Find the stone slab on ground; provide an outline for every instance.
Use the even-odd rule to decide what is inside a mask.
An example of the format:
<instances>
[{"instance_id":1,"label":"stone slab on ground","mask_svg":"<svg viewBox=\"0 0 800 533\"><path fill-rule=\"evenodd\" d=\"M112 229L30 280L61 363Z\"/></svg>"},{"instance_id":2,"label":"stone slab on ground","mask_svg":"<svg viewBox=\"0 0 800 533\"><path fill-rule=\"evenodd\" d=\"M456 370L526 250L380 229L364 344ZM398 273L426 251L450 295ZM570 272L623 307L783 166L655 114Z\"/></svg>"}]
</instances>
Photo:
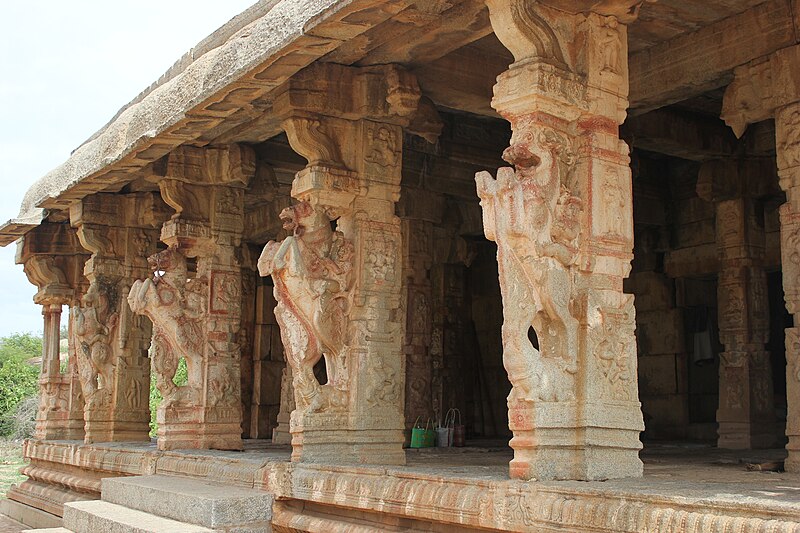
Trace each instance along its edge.
<instances>
[{"instance_id":1,"label":"stone slab on ground","mask_svg":"<svg viewBox=\"0 0 800 533\"><path fill-rule=\"evenodd\" d=\"M62 527L56 528L34 529L27 530L23 530L27 533L74 533L67 529Z\"/></svg>"},{"instance_id":2,"label":"stone slab on ground","mask_svg":"<svg viewBox=\"0 0 800 533\"><path fill-rule=\"evenodd\" d=\"M102 497L104 501L124 506L148 513L210 528L216 528L259 523L268 524L272 517L273 496L266 492L226 485L208 483L194 479L172 476L153 475L102 479Z\"/></svg>"},{"instance_id":3,"label":"stone slab on ground","mask_svg":"<svg viewBox=\"0 0 800 533\"><path fill-rule=\"evenodd\" d=\"M27 527L38 528L55 528L60 526L62 522L60 517L50 513L10 499L0 499L0 516L10 519ZM8 533L1 529L0 533Z\"/></svg>"},{"instance_id":4,"label":"stone slab on ground","mask_svg":"<svg viewBox=\"0 0 800 533\"><path fill-rule=\"evenodd\" d=\"M64 507L64 525L70 532L79 533L213 533L213 530L200 526L180 522L157 516L104 501L98 500L66 503Z\"/></svg>"},{"instance_id":5,"label":"stone slab on ground","mask_svg":"<svg viewBox=\"0 0 800 533\"><path fill-rule=\"evenodd\" d=\"M18 533L26 529L24 525L4 515L0 514L0 533Z\"/></svg>"}]
</instances>

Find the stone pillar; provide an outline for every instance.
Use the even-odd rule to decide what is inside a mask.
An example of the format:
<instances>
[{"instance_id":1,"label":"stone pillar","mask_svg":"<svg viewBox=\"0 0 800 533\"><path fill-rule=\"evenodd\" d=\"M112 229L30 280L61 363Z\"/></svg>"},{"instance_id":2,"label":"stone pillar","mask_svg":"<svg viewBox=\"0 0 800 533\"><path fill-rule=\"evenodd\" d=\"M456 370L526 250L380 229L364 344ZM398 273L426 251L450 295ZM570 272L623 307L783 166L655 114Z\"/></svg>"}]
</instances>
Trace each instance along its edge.
<instances>
[{"instance_id":1,"label":"stone pillar","mask_svg":"<svg viewBox=\"0 0 800 533\"><path fill-rule=\"evenodd\" d=\"M71 311L74 315L73 330L80 380L85 400L85 443L104 442L149 441L149 393L150 381L148 351L151 338L151 325L149 321L132 313L125 300L132 282L148 273L146 257L155 250L160 222L166 217L166 206L152 193L130 194L97 194L85 198L70 208L70 222L77 230L82 246L92 254L84 269L89 286L78 305L73 306Z\"/></svg>"},{"instance_id":2,"label":"stone pillar","mask_svg":"<svg viewBox=\"0 0 800 533\"><path fill-rule=\"evenodd\" d=\"M293 380L296 408L291 416L293 460L309 462L325 461L403 464L404 397L403 330L405 316L402 293L401 224L394 211L400 190L403 126L408 125L421 95L415 79L406 71L391 65L353 68L332 64L315 64L292 77L276 97L274 111L281 117L292 148L308 160L308 166L295 176L291 195L301 202L280 214L292 235L280 243L269 242L258 263L262 275L272 275L275 284L276 314ZM314 377L313 366L324 357L328 381L323 385Z\"/></svg>"},{"instance_id":3,"label":"stone pillar","mask_svg":"<svg viewBox=\"0 0 800 533\"><path fill-rule=\"evenodd\" d=\"M787 389L787 458L784 465L788 472L800 472L800 323L797 318L800 311L800 195L800 79L795 75L800 69L800 46L792 46L781 50L766 58L759 59L736 69L734 80L725 91L721 116L739 138L750 123L775 118L777 166L780 186L786 194L787 202L780 208L783 287L787 310L793 315L794 325L786 330Z\"/></svg>"},{"instance_id":4,"label":"stone pillar","mask_svg":"<svg viewBox=\"0 0 800 533\"><path fill-rule=\"evenodd\" d=\"M643 428L637 385L634 297L623 292L623 279L629 274L632 255L632 188L627 145L619 139L618 128L626 116L628 84L626 23L636 16L629 12L630 2L604 2L602 13L572 14L523 0L487 0L492 25L500 41L514 54L515 62L497 79L492 106L512 124L511 146L502 155L515 168L500 168L496 179L484 171L476 176L487 238L496 241L504 311L503 360L513 388L507 400L514 458L510 465L510 477L525 479L602 479L642 475L639 435ZM539 350L528 340L531 327L538 334Z\"/></svg>"},{"instance_id":5,"label":"stone pillar","mask_svg":"<svg viewBox=\"0 0 800 533\"><path fill-rule=\"evenodd\" d=\"M776 116L778 167L781 188L785 191L787 202L780 207L782 266L784 294L787 309L793 316L793 327L786 329L787 391L787 404L788 408L786 433L788 438L787 448L789 455L785 463L786 470L792 472L800 472L800 103L795 103L780 110Z\"/></svg>"},{"instance_id":6,"label":"stone pillar","mask_svg":"<svg viewBox=\"0 0 800 533\"><path fill-rule=\"evenodd\" d=\"M82 279L81 270L86 259L74 231L66 224L43 223L25 236L18 245L17 263L23 263L25 272L29 280L37 286L38 291L34 297L34 302L41 305L44 322L42 365L39 381L40 387L40 403L36 418L35 438L49 440L75 440L84 438L84 401L79 384L75 354L71 345L68 352L69 358L65 372L61 373L60 337L62 306L69 306L81 293ZM70 315L70 330L73 323Z\"/></svg>"},{"instance_id":7,"label":"stone pillar","mask_svg":"<svg viewBox=\"0 0 800 533\"><path fill-rule=\"evenodd\" d=\"M169 247L147 259L154 276L134 282L127 299L133 312L149 317L154 327L151 365L158 387L164 398L157 412L159 449L196 448L241 449L242 418L239 333L241 326L242 279L238 250L244 227L244 190L255 171L255 157L251 148L234 145L207 148L180 147L156 164L151 179L158 183L163 198L176 212L161 228L161 241ZM180 357L186 360L189 382L184 386L176 386L173 381Z\"/></svg>"},{"instance_id":8,"label":"stone pillar","mask_svg":"<svg viewBox=\"0 0 800 533\"><path fill-rule=\"evenodd\" d=\"M273 430L272 439L273 443L278 444L291 444L292 440L291 429L290 425L292 412L296 409L295 398L293 386L292 367L287 363L281 374L280 401L279 412L277 418L278 426Z\"/></svg>"},{"instance_id":9,"label":"stone pillar","mask_svg":"<svg viewBox=\"0 0 800 533\"><path fill-rule=\"evenodd\" d=\"M426 419L434 417L432 389L433 363L430 351L433 320L432 282L430 273L433 255L433 218L440 214L435 208L442 202L425 201L424 197L433 194L421 191L409 191L402 191L411 196L402 198L407 215L420 215L425 207L434 208L427 215L428 220L418 217L405 216L402 221L403 237L403 289L407 312L404 344L403 348L406 362L405 414L406 431L411 430L418 416L424 425Z\"/></svg>"},{"instance_id":10,"label":"stone pillar","mask_svg":"<svg viewBox=\"0 0 800 533\"><path fill-rule=\"evenodd\" d=\"M701 198L715 203L716 219L716 240L720 267L718 277L717 290L719 335L725 350L720 355L719 407L717 412L719 447L741 449L771 447L775 442L775 419L770 354L764 348L769 339L769 315L766 273L764 269L765 242L763 210L757 199L759 185L767 182L769 174L774 175L772 162L766 168L757 161L717 161L704 163L699 175L697 191Z\"/></svg>"},{"instance_id":11,"label":"stone pillar","mask_svg":"<svg viewBox=\"0 0 800 533\"><path fill-rule=\"evenodd\" d=\"M725 350L720 355L720 401L717 417L720 448L765 448L775 443L774 425L775 419L770 354L764 348L769 339L769 316L766 274L763 267L764 248L763 213L757 221L753 199L736 199L719 202L716 207L716 227L720 266L718 278L718 317L720 340Z\"/></svg>"}]
</instances>

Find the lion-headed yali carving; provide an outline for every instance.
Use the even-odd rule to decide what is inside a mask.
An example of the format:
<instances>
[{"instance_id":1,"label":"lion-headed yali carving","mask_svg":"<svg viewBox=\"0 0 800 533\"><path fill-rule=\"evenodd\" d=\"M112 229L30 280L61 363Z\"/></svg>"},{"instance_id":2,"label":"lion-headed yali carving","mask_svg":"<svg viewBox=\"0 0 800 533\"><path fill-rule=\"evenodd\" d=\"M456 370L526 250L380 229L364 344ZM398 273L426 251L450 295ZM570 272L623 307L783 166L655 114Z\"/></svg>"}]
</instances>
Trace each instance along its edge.
<instances>
[{"instance_id":1,"label":"lion-headed yali carving","mask_svg":"<svg viewBox=\"0 0 800 533\"><path fill-rule=\"evenodd\" d=\"M324 208L304 201L283 210L280 215L284 228L292 233L281 242L269 241L257 262L261 276L271 275L274 281L274 294L277 302L275 313L288 361L291 366L297 409L304 412L342 411L346 408L348 400L347 338L354 249L353 244L339 231L334 231L331 226L331 218ZM325 360L328 380L324 386L314 376L313 367L323 356Z\"/></svg>"},{"instance_id":2,"label":"lion-headed yali carving","mask_svg":"<svg viewBox=\"0 0 800 533\"><path fill-rule=\"evenodd\" d=\"M203 385L202 374L202 361L206 339L203 325L207 310L208 283L202 275L188 280L186 257L174 246L148 257L148 264L154 272L153 276L144 280L137 280L132 286L127 299L133 312L147 316L152 322L154 327L153 342L152 369L156 377L156 384L164 398L163 407L200 405ZM188 383L178 387L173 381L180 357L184 357L187 365Z\"/></svg>"},{"instance_id":3,"label":"lion-headed yali carving","mask_svg":"<svg viewBox=\"0 0 800 533\"><path fill-rule=\"evenodd\" d=\"M513 387L508 400L553 401L570 399L573 395L577 356L579 323L573 314L574 280L580 233L581 200L570 192L568 185L573 158L571 149L566 137L552 129L530 127L514 134L511 145L502 156L516 168L499 168L496 180L487 172L479 172L475 178L483 212L484 229L487 238L496 242L500 281L504 307L503 342L503 361ZM537 350L529 338L531 327L536 332L539 345Z\"/></svg>"}]
</instances>

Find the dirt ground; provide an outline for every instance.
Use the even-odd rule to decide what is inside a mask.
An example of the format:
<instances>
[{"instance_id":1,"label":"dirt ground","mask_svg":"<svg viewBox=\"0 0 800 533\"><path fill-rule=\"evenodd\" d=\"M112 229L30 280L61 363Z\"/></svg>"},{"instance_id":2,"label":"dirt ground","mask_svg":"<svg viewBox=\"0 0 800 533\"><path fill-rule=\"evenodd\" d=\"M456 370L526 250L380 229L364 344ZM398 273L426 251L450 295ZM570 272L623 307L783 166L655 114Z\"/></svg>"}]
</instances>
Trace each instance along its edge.
<instances>
[{"instance_id":1,"label":"dirt ground","mask_svg":"<svg viewBox=\"0 0 800 533\"><path fill-rule=\"evenodd\" d=\"M22 456L22 443L19 441L9 441L4 439L0 439L0 498L3 498L12 484L18 483L24 480L24 476L19 474L19 470L24 464Z\"/></svg>"}]
</instances>

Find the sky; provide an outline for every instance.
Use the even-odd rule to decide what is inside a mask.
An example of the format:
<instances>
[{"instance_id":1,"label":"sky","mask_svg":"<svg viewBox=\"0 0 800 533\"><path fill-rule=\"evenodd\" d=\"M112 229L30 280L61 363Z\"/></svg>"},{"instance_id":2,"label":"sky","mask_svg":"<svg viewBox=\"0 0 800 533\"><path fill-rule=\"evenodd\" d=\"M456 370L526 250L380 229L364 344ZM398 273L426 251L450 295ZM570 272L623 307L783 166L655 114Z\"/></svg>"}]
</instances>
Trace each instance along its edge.
<instances>
[{"instance_id":1,"label":"sky","mask_svg":"<svg viewBox=\"0 0 800 533\"><path fill-rule=\"evenodd\" d=\"M253 4L256 0L71 0L28 0L24 2L3 2L0 8L0 224L17 216L22 199L29 186L46 173L66 160L71 152L107 122L124 105L159 77L184 53L234 16ZM27 281L21 266L14 263L15 244L0 249L0 337L17 332L42 333L41 308L31 300L37 288ZM66 325L66 312L61 323Z\"/></svg>"}]
</instances>

